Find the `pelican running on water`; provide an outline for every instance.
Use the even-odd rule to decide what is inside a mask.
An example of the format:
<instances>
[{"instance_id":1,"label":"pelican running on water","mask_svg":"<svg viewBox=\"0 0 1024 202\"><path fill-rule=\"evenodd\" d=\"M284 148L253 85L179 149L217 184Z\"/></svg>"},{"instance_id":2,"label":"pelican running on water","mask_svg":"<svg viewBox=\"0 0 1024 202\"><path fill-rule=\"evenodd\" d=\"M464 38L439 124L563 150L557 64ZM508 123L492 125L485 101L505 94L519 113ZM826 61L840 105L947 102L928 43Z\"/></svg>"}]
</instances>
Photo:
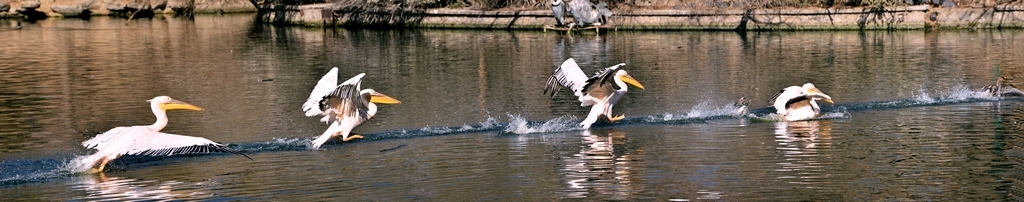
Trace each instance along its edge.
<instances>
[{"instance_id":1,"label":"pelican running on water","mask_svg":"<svg viewBox=\"0 0 1024 202\"><path fill-rule=\"evenodd\" d=\"M624 118L624 114L613 117L612 112L613 107L624 95L627 91L627 84L635 86L641 89L644 89L643 85L633 78L624 70L619 69L626 64L624 62L597 72L593 77L588 78L573 59L571 58L563 63L551 76L547 81L544 93L546 94L550 93L552 97L563 87L570 88L579 99L581 106L593 106L587 117L579 124L583 128L588 128L594 123L603 115L613 122Z\"/></svg>"},{"instance_id":2,"label":"pelican running on water","mask_svg":"<svg viewBox=\"0 0 1024 202\"><path fill-rule=\"evenodd\" d=\"M102 172L108 162L124 155L134 155L167 156L181 154L221 152L227 152L241 155L253 160L246 155L205 138L171 134L159 132L168 124L167 110L175 110L180 109L202 111L202 108L183 102L175 100L167 96L158 96L148 101L153 113L157 119L153 125L143 126L116 127L82 143L86 148L97 149L96 153L84 158L82 162L87 165L91 165L93 172Z\"/></svg>"},{"instance_id":3,"label":"pelican running on water","mask_svg":"<svg viewBox=\"0 0 1024 202\"><path fill-rule=\"evenodd\" d=\"M386 104L400 104L400 101L370 89L361 89L360 84L365 73L361 73L338 85L337 80L338 68L334 67L322 78L314 88L306 102L303 106L306 116L314 116L323 115L322 121L330 125L326 131L312 142L312 148L316 149L333 137L341 136L343 141L347 141L363 137L357 134L349 135L355 128L372 118L378 112L375 103Z\"/></svg>"},{"instance_id":4,"label":"pelican running on water","mask_svg":"<svg viewBox=\"0 0 1024 202\"><path fill-rule=\"evenodd\" d=\"M786 121L795 121L816 118L820 112L820 108L816 102L816 100L822 100L831 104L833 103L832 99L827 95L823 93L812 84L811 83L807 83L802 86L790 86L781 91L772 98L769 103L771 105L776 109L778 114Z\"/></svg>"},{"instance_id":5,"label":"pelican running on water","mask_svg":"<svg viewBox=\"0 0 1024 202\"><path fill-rule=\"evenodd\" d=\"M988 95L994 97L1019 97L1024 96L1024 92L1013 87L1009 85L1002 84L1004 79L1001 77L999 77L994 85L989 85L982 88L983 91Z\"/></svg>"}]
</instances>

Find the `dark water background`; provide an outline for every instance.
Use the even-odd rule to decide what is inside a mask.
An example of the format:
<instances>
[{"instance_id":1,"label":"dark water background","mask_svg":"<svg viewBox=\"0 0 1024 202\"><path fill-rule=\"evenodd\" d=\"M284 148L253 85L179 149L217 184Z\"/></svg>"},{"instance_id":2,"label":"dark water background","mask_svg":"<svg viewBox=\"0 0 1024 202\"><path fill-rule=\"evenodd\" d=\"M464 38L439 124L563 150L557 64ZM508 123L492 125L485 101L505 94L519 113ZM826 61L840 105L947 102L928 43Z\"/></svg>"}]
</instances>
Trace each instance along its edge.
<instances>
[{"instance_id":1,"label":"dark water background","mask_svg":"<svg viewBox=\"0 0 1024 202\"><path fill-rule=\"evenodd\" d=\"M53 19L23 24L24 30L10 29L15 21L0 21L0 181L0 200L132 200L165 199L245 200L249 199L394 200L545 200L575 198L594 200L837 200L863 201L920 200L967 201L1021 200L1024 168L1021 130L1024 108L1020 100L987 98L977 90L1002 75L1011 85L1024 85L1024 30L853 32L616 32L567 36L551 32L448 30L328 30L271 26L253 22L251 15L136 19L127 26L118 18ZM127 157L113 162L104 175L66 173L67 161L91 153L79 143L112 127L151 124L154 120L145 100L165 95L206 108L204 112L174 111L164 132L205 137L249 154L255 161L228 154L191 155L172 157ZM366 72L363 85L404 101L399 105L386 105L371 121L356 130L367 138L347 143L332 142L313 152L307 148L309 141L328 127L317 118L304 116L300 108L318 78L337 65L343 78ZM572 57L589 73L620 62L647 90L632 89L614 109L628 118L620 123L583 130L573 128L587 111L565 90L553 98L542 95L544 82L558 63ZM836 105L825 105L826 120L780 123L730 115L732 101L742 96L751 97L755 116L766 116L767 100L783 87L811 82L835 99Z\"/></svg>"}]
</instances>

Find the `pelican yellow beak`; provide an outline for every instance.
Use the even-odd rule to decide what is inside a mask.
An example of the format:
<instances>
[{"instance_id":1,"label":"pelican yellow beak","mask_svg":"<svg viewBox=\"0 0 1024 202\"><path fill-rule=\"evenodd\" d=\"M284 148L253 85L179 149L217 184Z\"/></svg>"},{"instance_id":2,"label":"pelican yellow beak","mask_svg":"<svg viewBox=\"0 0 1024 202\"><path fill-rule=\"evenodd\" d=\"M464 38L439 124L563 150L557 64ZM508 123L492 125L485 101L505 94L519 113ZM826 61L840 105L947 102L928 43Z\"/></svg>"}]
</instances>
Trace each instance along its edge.
<instances>
[{"instance_id":1,"label":"pelican yellow beak","mask_svg":"<svg viewBox=\"0 0 1024 202\"><path fill-rule=\"evenodd\" d=\"M815 88L811 88L807 90L806 90L805 94L825 94L823 93L819 90L820 89Z\"/></svg>"},{"instance_id":2,"label":"pelican yellow beak","mask_svg":"<svg viewBox=\"0 0 1024 202\"><path fill-rule=\"evenodd\" d=\"M830 104L834 104L833 100L828 96L816 88L810 88L804 93L807 94L818 94L821 100L822 100Z\"/></svg>"},{"instance_id":3,"label":"pelican yellow beak","mask_svg":"<svg viewBox=\"0 0 1024 202\"><path fill-rule=\"evenodd\" d=\"M398 100L389 96L377 92L373 92L370 96L370 102L372 103L387 104L399 104L402 102Z\"/></svg>"},{"instance_id":4,"label":"pelican yellow beak","mask_svg":"<svg viewBox=\"0 0 1024 202\"><path fill-rule=\"evenodd\" d=\"M203 111L204 109L187 103L175 100L171 100L170 102L161 104L159 105L161 109L168 110L176 110L180 109L185 110L190 110Z\"/></svg>"},{"instance_id":5,"label":"pelican yellow beak","mask_svg":"<svg viewBox=\"0 0 1024 202\"><path fill-rule=\"evenodd\" d=\"M628 84L632 85L641 89L645 89L643 85L628 74L624 74L624 75L618 77L619 79Z\"/></svg>"}]
</instances>

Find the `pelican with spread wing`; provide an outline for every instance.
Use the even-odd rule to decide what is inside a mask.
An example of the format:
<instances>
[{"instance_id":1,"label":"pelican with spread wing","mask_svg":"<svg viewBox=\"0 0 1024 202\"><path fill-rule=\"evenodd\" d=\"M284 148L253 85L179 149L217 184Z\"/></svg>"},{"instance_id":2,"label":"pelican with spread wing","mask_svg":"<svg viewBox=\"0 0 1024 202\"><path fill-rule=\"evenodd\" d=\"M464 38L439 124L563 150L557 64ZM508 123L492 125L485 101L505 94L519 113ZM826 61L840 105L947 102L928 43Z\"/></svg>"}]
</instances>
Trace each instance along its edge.
<instances>
[{"instance_id":1,"label":"pelican with spread wing","mask_svg":"<svg viewBox=\"0 0 1024 202\"><path fill-rule=\"evenodd\" d=\"M159 132L168 124L167 110L191 110L202 111L202 108L183 102L175 100L167 96L158 96L148 101L157 120L153 125L143 126L116 127L82 143L86 148L97 149L96 153L82 159L83 163L92 167L94 172L102 172L108 162L124 155L134 155L167 156L181 154L224 152L239 154L251 160L248 156L219 143L204 138L171 134Z\"/></svg>"},{"instance_id":2,"label":"pelican with spread wing","mask_svg":"<svg viewBox=\"0 0 1024 202\"><path fill-rule=\"evenodd\" d=\"M578 98L582 106L593 106L587 117L579 124L583 128L588 128L603 115L613 122L623 119L625 115L621 115L613 117L612 112L613 107L624 95L627 91L627 84L635 86L641 89L645 89L641 84L624 70L619 69L626 64L624 62L597 72L593 77L588 78L576 63L574 59L570 58L563 63L547 81L544 93L553 95L563 87L570 88Z\"/></svg>"},{"instance_id":3,"label":"pelican with spread wing","mask_svg":"<svg viewBox=\"0 0 1024 202\"><path fill-rule=\"evenodd\" d=\"M312 142L312 148L316 149L333 137L341 136L344 142L363 137L357 134L349 135L355 128L372 118L377 113L377 107L375 103L386 104L400 104L400 101L371 89L360 89L361 80L365 73L361 73L338 85L337 80L338 68L334 67L322 78L314 88L306 102L303 106L306 116L325 116L320 120L330 125L326 131Z\"/></svg>"},{"instance_id":4,"label":"pelican with spread wing","mask_svg":"<svg viewBox=\"0 0 1024 202\"><path fill-rule=\"evenodd\" d=\"M820 112L820 108L816 101L817 100L822 100L831 104L833 103L831 97L823 93L812 84L811 83L807 83L802 86L791 86L786 88L778 93L770 100L769 104L773 106L777 111L778 114L786 121L796 121L816 118Z\"/></svg>"}]
</instances>

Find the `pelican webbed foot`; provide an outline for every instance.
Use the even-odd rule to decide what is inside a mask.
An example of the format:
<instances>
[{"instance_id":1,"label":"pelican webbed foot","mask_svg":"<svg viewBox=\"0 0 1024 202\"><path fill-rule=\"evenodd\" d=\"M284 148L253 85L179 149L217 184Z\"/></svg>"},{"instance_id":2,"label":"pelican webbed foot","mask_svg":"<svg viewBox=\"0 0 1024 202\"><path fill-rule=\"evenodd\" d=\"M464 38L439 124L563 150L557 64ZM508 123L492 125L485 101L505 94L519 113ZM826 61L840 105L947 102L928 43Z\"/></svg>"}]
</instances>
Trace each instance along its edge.
<instances>
[{"instance_id":1,"label":"pelican webbed foot","mask_svg":"<svg viewBox=\"0 0 1024 202\"><path fill-rule=\"evenodd\" d=\"M619 115L614 117L612 117L608 119L612 122L617 122L625 118L624 114Z\"/></svg>"},{"instance_id":2,"label":"pelican webbed foot","mask_svg":"<svg viewBox=\"0 0 1024 202\"><path fill-rule=\"evenodd\" d=\"M360 139L364 138L364 137L358 134L353 134L348 137L343 139L344 142L346 142L350 141L354 139Z\"/></svg>"},{"instance_id":3,"label":"pelican webbed foot","mask_svg":"<svg viewBox=\"0 0 1024 202\"><path fill-rule=\"evenodd\" d=\"M98 163L97 161L98 166L91 168L90 169L88 172L89 174L102 173L105 168L106 164L109 163L110 159L106 157L103 157Z\"/></svg>"}]
</instances>

